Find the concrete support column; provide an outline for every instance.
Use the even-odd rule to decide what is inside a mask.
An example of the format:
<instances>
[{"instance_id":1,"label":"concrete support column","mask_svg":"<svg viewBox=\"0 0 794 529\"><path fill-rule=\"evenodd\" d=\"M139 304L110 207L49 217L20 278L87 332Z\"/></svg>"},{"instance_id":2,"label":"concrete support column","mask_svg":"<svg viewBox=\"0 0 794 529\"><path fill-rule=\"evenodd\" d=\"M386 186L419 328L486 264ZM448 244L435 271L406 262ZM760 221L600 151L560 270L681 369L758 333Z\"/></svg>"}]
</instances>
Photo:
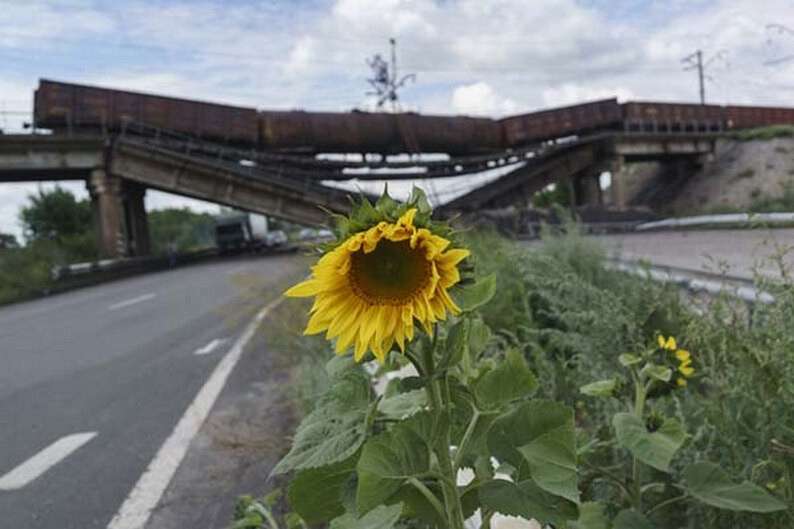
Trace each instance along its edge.
<instances>
[{"instance_id":1,"label":"concrete support column","mask_svg":"<svg viewBox=\"0 0 794 529\"><path fill-rule=\"evenodd\" d=\"M97 233L99 253L103 258L117 258L126 256L126 249L124 223L124 207L122 201L121 179L109 174L102 168L92 170L87 186L92 199L94 210L94 220Z\"/></svg>"},{"instance_id":2,"label":"concrete support column","mask_svg":"<svg viewBox=\"0 0 794 529\"><path fill-rule=\"evenodd\" d=\"M610 200L613 207L617 209L623 209L627 206L626 185L624 180L626 176L622 171L623 167L623 157L618 155L612 162L610 168L611 177L610 192Z\"/></svg>"},{"instance_id":3,"label":"concrete support column","mask_svg":"<svg viewBox=\"0 0 794 529\"><path fill-rule=\"evenodd\" d=\"M602 204L599 179L600 173L587 173L578 179L577 178L576 195L577 195L576 199L577 205L592 206L597 206Z\"/></svg>"},{"instance_id":4,"label":"concrete support column","mask_svg":"<svg viewBox=\"0 0 794 529\"><path fill-rule=\"evenodd\" d=\"M145 256L151 253L149 230L144 200L146 188L143 186L134 182L126 181L123 184L123 195L127 241L127 255L136 256Z\"/></svg>"}]
</instances>

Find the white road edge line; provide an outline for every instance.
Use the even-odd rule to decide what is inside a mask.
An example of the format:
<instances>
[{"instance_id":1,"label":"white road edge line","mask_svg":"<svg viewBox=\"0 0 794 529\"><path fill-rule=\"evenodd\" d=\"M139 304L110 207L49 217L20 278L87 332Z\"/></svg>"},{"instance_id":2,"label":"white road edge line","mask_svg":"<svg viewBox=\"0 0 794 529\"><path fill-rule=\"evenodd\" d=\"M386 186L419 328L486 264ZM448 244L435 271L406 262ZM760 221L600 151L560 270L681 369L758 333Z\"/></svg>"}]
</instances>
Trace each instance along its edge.
<instances>
[{"instance_id":1,"label":"white road edge line","mask_svg":"<svg viewBox=\"0 0 794 529\"><path fill-rule=\"evenodd\" d=\"M204 346L196 350L193 354L198 356L210 354L210 353L229 340L226 338L217 338L214 339Z\"/></svg>"},{"instance_id":2,"label":"white road edge line","mask_svg":"<svg viewBox=\"0 0 794 529\"><path fill-rule=\"evenodd\" d=\"M278 305L283 298L279 297L260 310L218 364L198 393L156 455L133 488L117 513L108 525L106 529L143 529L186 454L192 440L207 417L233 369L239 360L244 348L253 337L259 325L272 309Z\"/></svg>"},{"instance_id":3,"label":"white road edge line","mask_svg":"<svg viewBox=\"0 0 794 529\"><path fill-rule=\"evenodd\" d=\"M83 432L64 436L51 444L9 472L0 477L0 490L8 491L21 489L45 473L51 468L66 458L96 436L98 432Z\"/></svg>"},{"instance_id":4,"label":"white road edge line","mask_svg":"<svg viewBox=\"0 0 794 529\"><path fill-rule=\"evenodd\" d=\"M115 310L123 308L145 301L152 299L156 297L156 293L148 293L143 295L116 303L109 306L107 310Z\"/></svg>"}]
</instances>

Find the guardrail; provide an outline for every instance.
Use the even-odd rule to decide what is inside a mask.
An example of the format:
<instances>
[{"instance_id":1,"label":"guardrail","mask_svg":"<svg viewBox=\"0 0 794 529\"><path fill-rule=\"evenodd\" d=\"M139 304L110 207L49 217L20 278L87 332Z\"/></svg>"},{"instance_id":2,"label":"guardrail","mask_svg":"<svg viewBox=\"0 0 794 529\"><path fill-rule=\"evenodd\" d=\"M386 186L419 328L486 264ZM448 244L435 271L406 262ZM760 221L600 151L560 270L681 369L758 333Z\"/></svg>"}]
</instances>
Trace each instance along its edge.
<instances>
[{"instance_id":1,"label":"guardrail","mask_svg":"<svg viewBox=\"0 0 794 529\"><path fill-rule=\"evenodd\" d=\"M757 289L753 281L745 278L727 275L721 275L641 262L616 259L611 259L608 264L609 268L640 276L646 277L655 281L674 284L693 293L704 293L711 296L726 294L752 305L757 303L768 304L774 303L776 299L771 293Z\"/></svg>"},{"instance_id":2,"label":"guardrail","mask_svg":"<svg viewBox=\"0 0 794 529\"><path fill-rule=\"evenodd\" d=\"M212 247L191 252L149 257L137 257L117 259L110 259L53 267L51 272L54 283L51 293L64 291L100 283L134 275L162 270L196 263L215 258L221 255L217 248ZM271 255L296 252L299 246L287 244L268 250L262 255Z\"/></svg>"},{"instance_id":3,"label":"guardrail","mask_svg":"<svg viewBox=\"0 0 794 529\"><path fill-rule=\"evenodd\" d=\"M665 229L690 228L710 226L731 227L738 225L754 225L758 224L779 225L794 225L794 213L739 213L735 214L704 215L678 218L673 218L643 223L636 226L635 231L648 231Z\"/></svg>"}]
</instances>

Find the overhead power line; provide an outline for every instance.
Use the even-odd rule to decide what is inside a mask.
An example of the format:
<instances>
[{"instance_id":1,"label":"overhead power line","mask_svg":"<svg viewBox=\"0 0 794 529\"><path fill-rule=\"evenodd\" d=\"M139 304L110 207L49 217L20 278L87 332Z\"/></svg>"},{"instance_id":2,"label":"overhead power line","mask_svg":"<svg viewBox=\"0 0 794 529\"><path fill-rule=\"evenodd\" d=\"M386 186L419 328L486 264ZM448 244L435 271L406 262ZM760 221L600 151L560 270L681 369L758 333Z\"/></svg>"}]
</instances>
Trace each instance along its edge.
<instances>
[{"instance_id":1,"label":"overhead power line","mask_svg":"<svg viewBox=\"0 0 794 529\"><path fill-rule=\"evenodd\" d=\"M726 50L721 50L704 62L702 50L698 49L695 52L681 60L685 64L684 71L697 70L698 74L700 104L705 104L705 85L704 80L707 79L713 81L705 72L716 60L724 60L727 54Z\"/></svg>"}]
</instances>

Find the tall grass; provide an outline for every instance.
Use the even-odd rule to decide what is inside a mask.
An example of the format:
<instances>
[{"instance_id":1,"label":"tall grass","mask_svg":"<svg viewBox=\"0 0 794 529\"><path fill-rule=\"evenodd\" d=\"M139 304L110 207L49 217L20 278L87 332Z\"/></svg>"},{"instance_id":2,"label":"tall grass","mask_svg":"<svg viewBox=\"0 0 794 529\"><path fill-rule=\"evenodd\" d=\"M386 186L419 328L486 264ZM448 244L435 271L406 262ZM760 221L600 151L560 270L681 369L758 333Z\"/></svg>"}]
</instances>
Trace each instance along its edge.
<instances>
[{"instance_id":1,"label":"tall grass","mask_svg":"<svg viewBox=\"0 0 794 529\"><path fill-rule=\"evenodd\" d=\"M794 436L794 288L791 284L763 286L774 289L778 302L773 305L760 305L750 310L727 297L716 299L696 311L691 300L675 288L607 269L604 251L592 240L583 238L571 223L558 235L547 234L542 243L522 248L493 234L479 234L468 238L478 262L498 273L500 297L486 307L485 317L503 338L522 348L535 367L547 397L575 405L583 439L605 438L617 401L583 398L577 389L585 383L612 376L620 369L616 358L622 353L637 351L653 343L657 334L673 335L693 353L700 377L685 391L676 392L659 411L677 417L693 435L681 454L679 465L698 460L716 461L733 475L756 481L787 501L794 502L791 481L794 473ZM686 511L669 512L669 527L789 529L794 526L794 509L775 515L745 515L692 504ZM621 451L611 452L612 463L620 463Z\"/></svg>"}]
</instances>

